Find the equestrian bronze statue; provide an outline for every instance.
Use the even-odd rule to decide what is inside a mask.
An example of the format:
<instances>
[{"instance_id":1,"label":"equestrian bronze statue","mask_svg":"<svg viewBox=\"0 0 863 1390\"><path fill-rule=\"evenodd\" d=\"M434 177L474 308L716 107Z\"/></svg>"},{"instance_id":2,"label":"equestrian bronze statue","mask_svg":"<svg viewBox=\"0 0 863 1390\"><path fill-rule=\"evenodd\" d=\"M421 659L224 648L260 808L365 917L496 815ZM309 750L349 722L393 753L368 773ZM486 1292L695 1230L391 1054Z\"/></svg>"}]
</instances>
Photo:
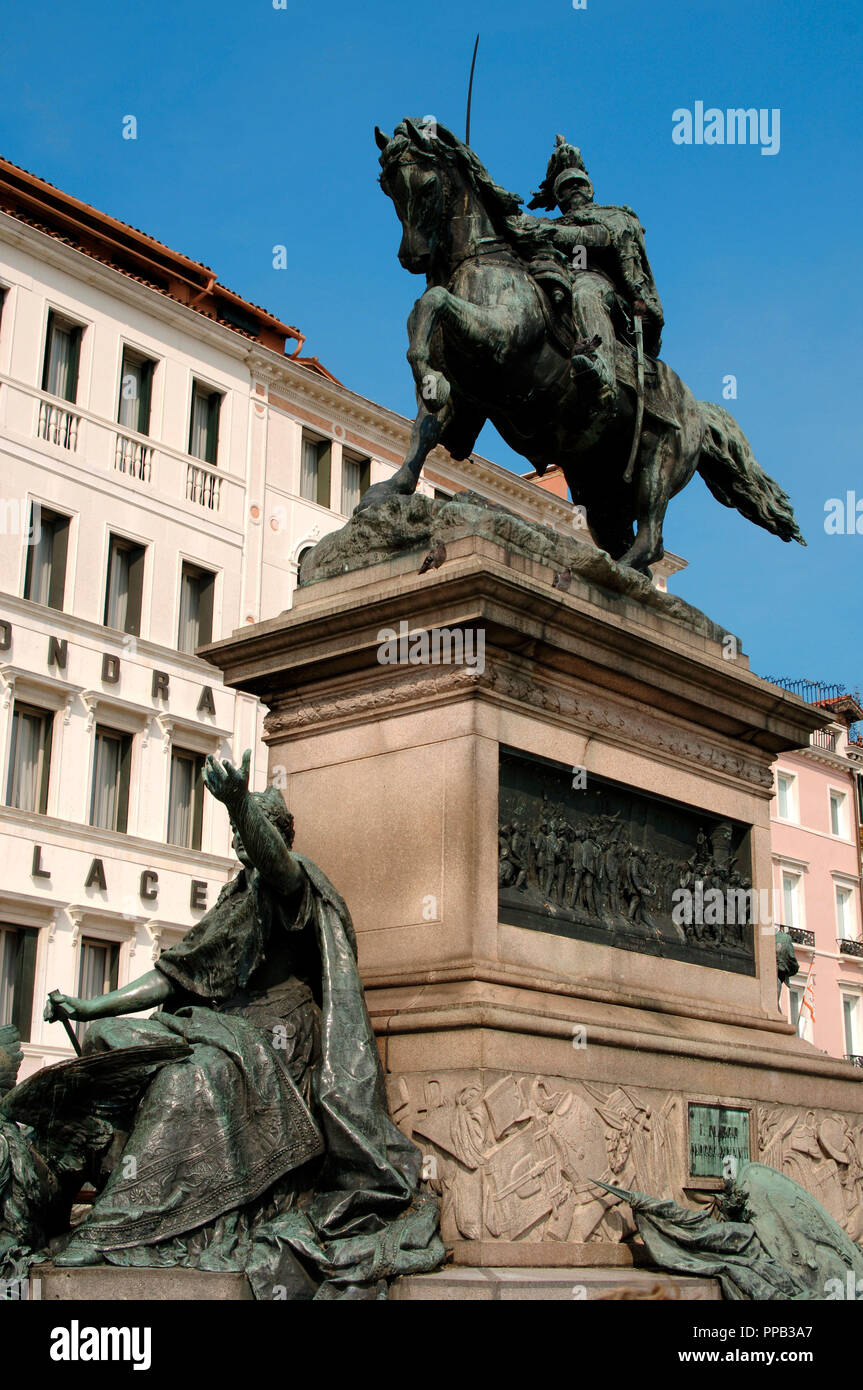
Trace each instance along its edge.
<instances>
[{"instance_id":1,"label":"equestrian bronze statue","mask_svg":"<svg viewBox=\"0 0 863 1390\"><path fill-rule=\"evenodd\" d=\"M573 503L583 508L593 540L619 563L643 572L663 555L662 527L668 503L698 471L715 498L786 541L803 541L788 496L759 466L742 431L728 412L714 403L698 402L675 372L659 359L663 313L645 250L643 229L631 208L598 206L579 151L559 137L544 180L530 206L563 212L555 219L524 214L520 198L497 185L471 149L440 124L405 119L389 138L376 128L383 191L393 200L403 230L398 259L409 272L426 275L427 288L409 314L409 356L419 405L406 458L393 477L370 487L357 510L415 491L425 459L438 443L458 460L468 458L487 419L541 477L552 464L562 467Z\"/></svg>"}]
</instances>

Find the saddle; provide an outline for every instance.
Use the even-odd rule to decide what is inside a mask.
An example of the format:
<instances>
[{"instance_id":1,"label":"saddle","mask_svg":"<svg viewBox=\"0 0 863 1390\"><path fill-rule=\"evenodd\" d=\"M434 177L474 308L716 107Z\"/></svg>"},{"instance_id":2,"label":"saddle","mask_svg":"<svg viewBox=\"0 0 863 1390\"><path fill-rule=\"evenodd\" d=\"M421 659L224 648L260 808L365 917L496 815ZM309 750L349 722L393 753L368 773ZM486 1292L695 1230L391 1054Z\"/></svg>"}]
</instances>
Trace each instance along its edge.
<instances>
[{"instance_id":1,"label":"saddle","mask_svg":"<svg viewBox=\"0 0 863 1390\"><path fill-rule=\"evenodd\" d=\"M572 287L568 272L552 257L538 257L531 261L528 268L542 292L540 298L549 337L567 358L584 348L577 335L572 312ZM663 424L679 429L680 423L663 389L663 363L645 356L645 412ZM618 386L637 395L637 356L635 347L622 336L623 321L615 323L615 362Z\"/></svg>"}]
</instances>

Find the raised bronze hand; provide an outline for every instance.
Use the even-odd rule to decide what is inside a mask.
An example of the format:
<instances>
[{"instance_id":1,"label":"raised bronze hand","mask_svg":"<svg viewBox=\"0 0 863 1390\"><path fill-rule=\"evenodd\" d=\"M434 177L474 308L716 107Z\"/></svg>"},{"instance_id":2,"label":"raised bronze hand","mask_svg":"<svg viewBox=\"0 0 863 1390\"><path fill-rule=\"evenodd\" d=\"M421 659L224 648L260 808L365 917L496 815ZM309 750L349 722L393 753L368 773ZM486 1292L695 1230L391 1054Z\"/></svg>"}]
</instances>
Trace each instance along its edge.
<instances>
[{"instance_id":1,"label":"raised bronze hand","mask_svg":"<svg viewBox=\"0 0 863 1390\"><path fill-rule=\"evenodd\" d=\"M211 794L230 808L242 801L248 790L251 754L251 749L247 749L244 753L239 769L228 760L219 761L212 753L206 759L203 772L203 779Z\"/></svg>"}]
</instances>

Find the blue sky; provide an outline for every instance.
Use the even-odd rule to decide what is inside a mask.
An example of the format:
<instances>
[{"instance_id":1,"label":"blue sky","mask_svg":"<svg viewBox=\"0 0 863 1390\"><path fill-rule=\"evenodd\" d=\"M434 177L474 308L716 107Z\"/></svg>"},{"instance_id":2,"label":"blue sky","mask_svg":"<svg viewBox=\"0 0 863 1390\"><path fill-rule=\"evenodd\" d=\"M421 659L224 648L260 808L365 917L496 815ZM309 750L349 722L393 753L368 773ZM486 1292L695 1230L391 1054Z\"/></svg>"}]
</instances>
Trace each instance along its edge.
<instances>
[{"instance_id":1,"label":"blue sky","mask_svg":"<svg viewBox=\"0 0 863 1390\"><path fill-rule=\"evenodd\" d=\"M626 202L640 214L667 321L663 354L700 398L720 399L724 375L738 377L738 400L729 403L762 464L791 493L809 548L785 545L714 502L698 478L670 507L665 544L691 562L675 590L740 636L757 672L861 685L858 632L863 535L825 535L824 502L853 489L863 502L860 438L861 155L859 77L863 12L848 0L793 4L782 0L595 0L576 12L570 0L347 4L257 1L133 5L45 0L37 8L6 2L2 9L4 86L0 102L0 153L214 268L222 282L303 329L308 345L346 385L408 415L414 412L404 324L423 283L398 267L396 214L378 188L374 124L389 130L404 114L431 114L463 135L466 82L474 34L481 32L471 142L498 181L525 196L538 185L557 130L582 148L600 202ZM672 112L700 100L708 106L781 109L781 150L772 158L749 146L677 146L671 140ZM525 468L489 427L479 439L478 451L519 470ZM123 116L137 116L138 140L121 139ZM287 245L288 269L272 269L273 245Z\"/></svg>"}]
</instances>

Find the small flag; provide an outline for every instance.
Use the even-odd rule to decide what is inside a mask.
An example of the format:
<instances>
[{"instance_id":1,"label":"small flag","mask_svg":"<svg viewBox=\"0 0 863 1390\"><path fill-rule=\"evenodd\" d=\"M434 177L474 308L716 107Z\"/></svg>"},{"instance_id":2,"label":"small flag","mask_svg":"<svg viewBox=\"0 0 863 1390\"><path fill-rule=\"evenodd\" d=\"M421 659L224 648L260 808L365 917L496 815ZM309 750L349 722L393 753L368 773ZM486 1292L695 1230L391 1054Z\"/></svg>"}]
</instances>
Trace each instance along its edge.
<instances>
[{"instance_id":1,"label":"small flag","mask_svg":"<svg viewBox=\"0 0 863 1390\"><path fill-rule=\"evenodd\" d=\"M815 1018L814 1008L816 977L813 972L814 962L814 957L810 964L803 996L800 1007L798 1021L798 1032L804 1009L808 1012L814 1024Z\"/></svg>"}]
</instances>

